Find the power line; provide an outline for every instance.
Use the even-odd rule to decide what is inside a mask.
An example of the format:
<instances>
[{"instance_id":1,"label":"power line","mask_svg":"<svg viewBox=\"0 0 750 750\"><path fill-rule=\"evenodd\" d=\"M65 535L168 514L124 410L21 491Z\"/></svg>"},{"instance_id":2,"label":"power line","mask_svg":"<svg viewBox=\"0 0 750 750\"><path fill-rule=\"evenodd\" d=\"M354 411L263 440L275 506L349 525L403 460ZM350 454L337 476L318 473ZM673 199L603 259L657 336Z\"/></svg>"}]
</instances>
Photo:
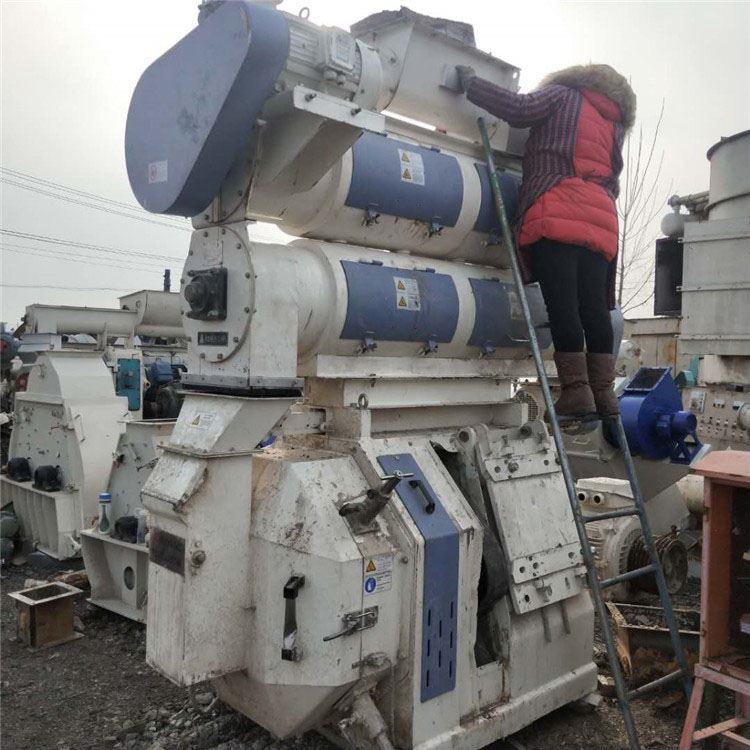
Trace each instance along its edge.
<instances>
[{"instance_id":1,"label":"power line","mask_svg":"<svg viewBox=\"0 0 750 750\"><path fill-rule=\"evenodd\" d=\"M33 185L28 185L18 181L9 179L1 175L0 178L6 184L74 204L102 211L113 215L117 215L134 220L153 224L182 231L192 232L192 228L169 223L149 218L146 216L138 216L119 210L85 200L80 200L70 196L56 193Z\"/></svg>"},{"instance_id":2,"label":"power line","mask_svg":"<svg viewBox=\"0 0 750 750\"><path fill-rule=\"evenodd\" d=\"M124 265L115 259L99 258L76 253L59 253L51 249L39 248L32 248L25 246L10 244L3 242L0 247L10 252L38 257L67 261L73 263L92 264L109 268L127 270L157 274L161 274L164 268L164 264L152 264L150 268L143 265Z\"/></svg>"},{"instance_id":3,"label":"power line","mask_svg":"<svg viewBox=\"0 0 750 750\"><path fill-rule=\"evenodd\" d=\"M46 235L39 235L15 230L5 229L0 227L0 234L7 235L20 239L35 241L51 244L81 248L119 255L132 256L161 261L183 263L185 257L180 257L152 254L129 249L125 249L106 247L94 244L78 242L50 236Z\"/></svg>"},{"instance_id":4,"label":"power line","mask_svg":"<svg viewBox=\"0 0 750 750\"><path fill-rule=\"evenodd\" d=\"M27 251L37 253L44 253L49 255L49 257L62 259L77 258L88 260L95 262L126 264L122 267L128 268L140 266L141 267L149 266L163 268L168 261L159 262L161 261L147 259L139 260L134 264L129 264L129 258L117 255L112 258L94 251L94 255L85 254L89 251L78 252L76 248L72 249L58 250L54 247L39 247L15 244L2 239L0 242L0 247L6 248L11 251Z\"/></svg>"},{"instance_id":5,"label":"power line","mask_svg":"<svg viewBox=\"0 0 750 750\"><path fill-rule=\"evenodd\" d=\"M52 289L70 291L132 291L131 287L125 288L103 287L83 287L54 285L38 284L20 284L0 282L0 287L9 288L45 289Z\"/></svg>"},{"instance_id":6,"label":"power line","mask_svg":"<svg viewBox=\"0 0 750 750\"><path fill-rule=\"evenodd\" d=\"M0 172L6 173L14 178L29 181L86 198L95 200L132 211L139 212L143 210L141 206L133 203L129 203L112 199L93 193L85 191L48 180L23 172L0 166ZM168 220L180 221L179 217L164 217Z\"/></svg>"}]
</instances>

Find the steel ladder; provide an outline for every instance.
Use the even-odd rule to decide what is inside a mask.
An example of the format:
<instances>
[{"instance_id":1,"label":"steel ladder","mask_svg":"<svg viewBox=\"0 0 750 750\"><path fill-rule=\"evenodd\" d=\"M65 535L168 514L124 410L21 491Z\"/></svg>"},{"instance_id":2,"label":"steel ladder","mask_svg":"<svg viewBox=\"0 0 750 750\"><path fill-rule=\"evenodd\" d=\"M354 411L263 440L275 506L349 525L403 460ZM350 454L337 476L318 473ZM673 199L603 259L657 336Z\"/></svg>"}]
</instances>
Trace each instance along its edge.
<instances>
[{"instance_id":1,"label":"steel ladder","mask_svg":"<svg viewBox=\"0 0 750 750\"><path fill-rule=\"evenodd\" d=\"M634 502L634 507L588 516L584 515L579 502L571 469L555 409L530 310L513 237L500 188L485 119L480 116L478 125L484 150L495 208L501 225L502 236L509 255L517 294L528 331L528 336L569 500L578 534L591 592L599 618L618 701L623 718L631 750L641 750L630 703L632 699L645 695L680 679L688 699L692 688L691 673L684 654L662 567L655 547L650 523L648 519L623 425L619 415L610 419L617 442L622 452ZM603 589L649 574L655 575L660 600L664 611L678 670L633 690L628 690L624 680L618 657L608 612L603 597ZM637 515L651 564L604 580L599 580L596 570L594 557L586 532L586 523Z\"/></svg>"}]
</instances>

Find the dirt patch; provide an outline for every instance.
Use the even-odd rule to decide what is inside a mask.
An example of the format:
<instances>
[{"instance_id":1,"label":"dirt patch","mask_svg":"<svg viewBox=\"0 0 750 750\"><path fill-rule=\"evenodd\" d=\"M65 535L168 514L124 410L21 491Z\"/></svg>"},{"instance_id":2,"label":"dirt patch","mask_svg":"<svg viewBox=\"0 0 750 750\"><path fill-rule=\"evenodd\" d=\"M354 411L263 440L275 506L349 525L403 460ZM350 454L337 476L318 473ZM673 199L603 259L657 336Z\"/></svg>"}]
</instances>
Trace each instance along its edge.
<instances>
[{"instance_id":1,"label":"dirt patch","mask_svg":"<svg viewBox=\"0 0 750 750\"><path fill-rule=\"evenodd\" d=\"M24 588L25 578L42 577L27 567L4 570L0 630L2 657L0 668L2 710L1 747L16 750L75 750L93 748L172 750L216 748L220 750L333 750L333 746L315 734L281 742L219 701L207 683L189 690L176 687L145 665L145 627L87 604L83 598L76 605L76 614L85 637L59 647L32 652L16 640L15 605L6 593ZM598 710L583 714L569 707L558 710L517 734L513 743L494 743L494 750L517 748L528 750L617 750L628 747L616 701L606 698ZM643 748L676 748L685 710L685 704L676 693L635 703L635 715ZM605 663L600 650L596 661Z\"/></svg>"}]
</instances>

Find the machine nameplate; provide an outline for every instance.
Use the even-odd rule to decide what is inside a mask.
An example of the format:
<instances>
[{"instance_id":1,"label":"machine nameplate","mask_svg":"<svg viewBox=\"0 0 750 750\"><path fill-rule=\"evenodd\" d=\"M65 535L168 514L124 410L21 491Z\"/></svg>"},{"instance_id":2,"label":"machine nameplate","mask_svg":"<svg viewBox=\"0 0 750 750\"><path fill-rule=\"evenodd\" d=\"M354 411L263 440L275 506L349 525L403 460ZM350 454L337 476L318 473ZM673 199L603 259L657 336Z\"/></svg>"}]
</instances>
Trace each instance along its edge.
<instances>
[{"instance_id":1,"label":"machine nameplate","mask_svg":"<svg viewBox=\"0 0 750 750\"><path fill-rule=\"evenodd\" d=\"M379 456L378 462L386 474L390 475L398 471L413 475L411 479L401 481L394 490L407 510L424 539L424 561L422 615L421 693L421 701L425 702L441 694L452 691L456 686L457 616L459 561L459 534L456 526L411 453Z\"/></svg>"},{"instance_id":2,"label":"machine nameplate","mask_svg":"<svg viewBox=\"0 0 750 750\"><path fill-rule=\"evenodd\" d=\"M185 568L185 539L158 528L151 531L149 546L149 561L179 575L184 576Z\"/></svg>"},{"instance_id":3,"label":"machine nameplate","mask_svg":"<svg viewBox=\"0 0 750 750\"><path fill-rule=\"evenodd\" d=\"M200 331L202 332L198 332L198 345L209 346L228 346L228 332Z\"/></svg>"},{"instance_id":4,"label":"machine nameplate","mask_svg":"<svg viewBox=\"0 0 750 750\"><path fill-rule=\"evenodd\" d=\"M162 160L160 161L152 162L148 164L148 183L151 184L167 182L168 178L168 160Z\"/></svg>"}]
</instances>

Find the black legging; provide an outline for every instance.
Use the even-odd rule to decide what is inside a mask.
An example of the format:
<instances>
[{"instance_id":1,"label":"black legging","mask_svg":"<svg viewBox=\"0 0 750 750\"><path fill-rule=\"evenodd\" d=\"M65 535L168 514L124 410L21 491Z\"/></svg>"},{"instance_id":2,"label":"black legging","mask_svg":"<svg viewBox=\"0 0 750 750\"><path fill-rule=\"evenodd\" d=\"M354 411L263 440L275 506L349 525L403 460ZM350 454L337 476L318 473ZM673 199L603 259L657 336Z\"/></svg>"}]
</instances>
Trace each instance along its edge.
<instances>
[{"instance_id":1,"label":"black legging","mask_svg":"<svg viewBox=\"0 0 750 750\"><path fill-rule=\"evenodd\" d=\"M533 273L540 284L548 313L554 347L557 352L584 352L584 338L587 349L591 353L613 353L613 332L607 297L609 263L602 254L580 246L567 244L544 238L527 248L530 253Z\"/></svg>"}]
</instances>

